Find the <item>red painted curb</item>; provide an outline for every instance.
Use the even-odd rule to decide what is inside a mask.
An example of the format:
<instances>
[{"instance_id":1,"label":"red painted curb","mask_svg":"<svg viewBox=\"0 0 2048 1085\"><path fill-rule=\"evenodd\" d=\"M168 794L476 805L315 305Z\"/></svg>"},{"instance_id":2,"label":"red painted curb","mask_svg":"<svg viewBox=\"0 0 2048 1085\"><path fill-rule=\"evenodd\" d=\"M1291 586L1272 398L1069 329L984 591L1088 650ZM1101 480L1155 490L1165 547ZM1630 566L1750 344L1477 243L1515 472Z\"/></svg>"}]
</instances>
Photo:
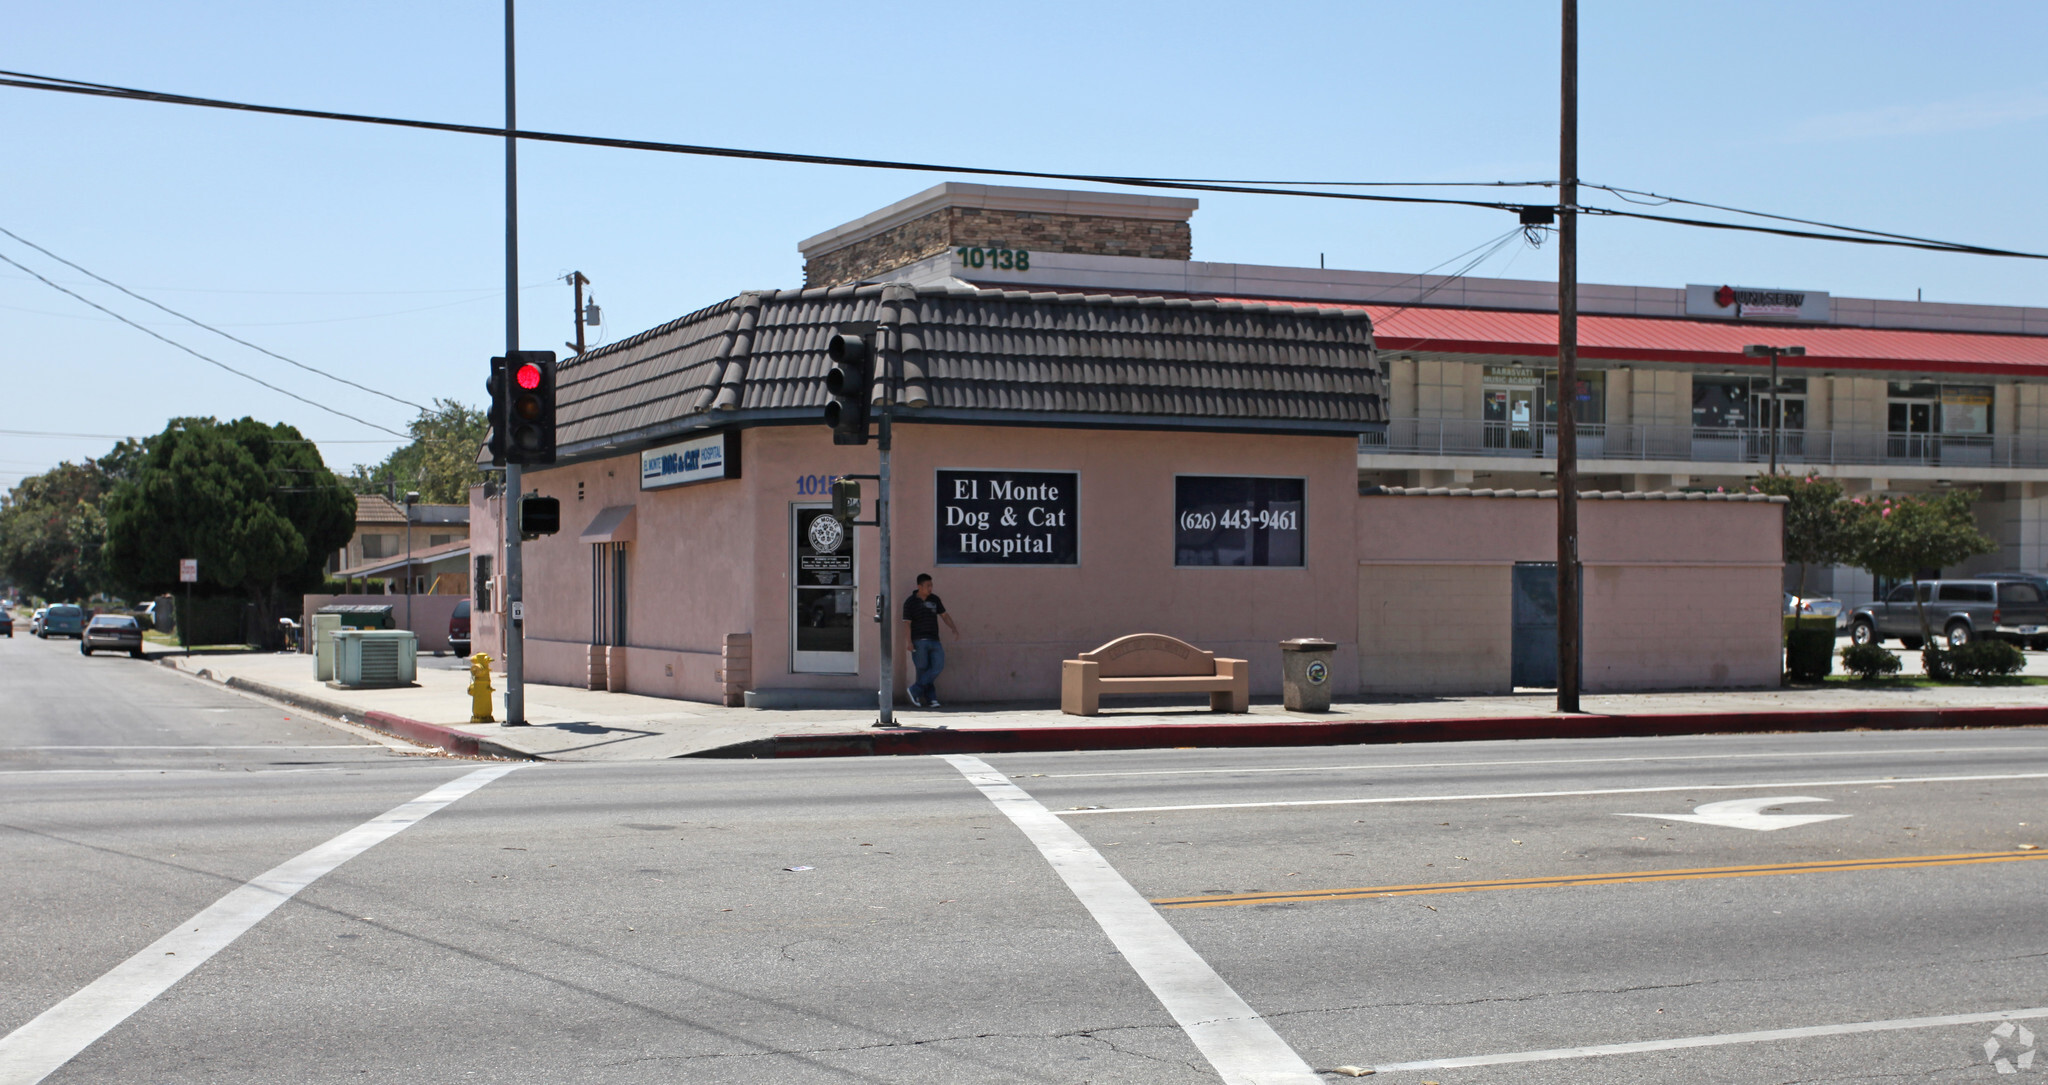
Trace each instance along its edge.
<instances>
[{"instance_id":1,"label":"red painted curb","mask_svg":"<svg viewBox=\"0 0 2048 1085\"><path fill-rule=\"evenodd\" d=\"M432 724L380 711L367 711L360 716L361 722L373 728L426 745L435 746L463 756L532 760L542 760L538 755L514 749L492 740L445 726Z\"/></svg>"},{"instance_id":2,"label":"red painted curb","mask_svg":"<svg viewBox=\"0 0 2048 1085\"><path fill-rule=\"evenodd\" d=\"M713 756L809 757L1072 751L1182 747L1265 747L1484 741L1535 738L1645 737L1714 734L2048 726L2048 707L1986 707L1982 708L1887 709L1500 717L1378 721L1352 720L1239 723L1114 724L997 730L899 729L830 734L785 735Z\"/></svg>"},{"instance_id":3,"label":"red painted curb","mask_svg":"<svg viewBox=\"0 0 2048 1085\"><path fill-rule=\"evenodd\" d=\"M368 726L426 745L439 747L464 756L482 756L477 736L381 711L368 711L359 718Z\"/></svg>"}]
</instances>

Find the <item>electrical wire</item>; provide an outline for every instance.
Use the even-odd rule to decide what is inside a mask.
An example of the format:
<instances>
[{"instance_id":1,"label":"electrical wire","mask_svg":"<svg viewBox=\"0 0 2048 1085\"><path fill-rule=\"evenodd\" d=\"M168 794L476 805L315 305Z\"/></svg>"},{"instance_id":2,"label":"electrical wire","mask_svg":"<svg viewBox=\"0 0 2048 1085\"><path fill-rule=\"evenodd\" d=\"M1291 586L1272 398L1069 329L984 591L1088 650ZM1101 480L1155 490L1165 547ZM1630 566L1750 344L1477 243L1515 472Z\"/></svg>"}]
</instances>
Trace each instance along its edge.
<instances>
[{"instance_id":1,"label":"electrical wire","mask_svg":"<svg viewBox=\"0 0 2048 1085\"><path fill-rule=\"evenodd\" d=\"M1628 202L1641 205L1658 206L1678 204L1835 230L1947 247L1956 244L1918 236L1881 231L1734 207L1644 191L1581 181L1581 187L1606 191ZM1647 198L1642 200L1632 199L1633 195Z\"/></svg>"},{"instance_id":2,"label":"electrical wire","mask_svg":"<svg viewBox=\"0 0 2048 1085\"><path fill-rule=\"evenodd\" d=\"M511 134L523 140L714 157L918 172L936 172L1086 182L1132 187L1423 205L1458 206L1518 212L1535 205L1593 216L1621 217L1702 228L1857 244L2048 261L2044 254L1822 224L1730 208L1725 210L1848 231L1854 236L1660 215L1589 206L1560 206L1358 192L1339 192L1276 186L1321 184L1355 187L1420 185L1406 182L1238 182L1054 172L857 158L519 130ZM0 69L0 85L26 89L416 129L505 137L504 128L275 106L175 94ZM1446 182L1434 187L1552 187L1556 182Z\"/></svg>"},{"instance_id":3,"label":"electrical wire","mask_svg":"<svg viewBox=\"0 0 2048 1085\"><path fill-rule=\"evenodd\" d=\"M211 357L161 334L46 278L4 254L0 254L0 260L33 276L47 285L146 334L212 365L305 404L360 424L411 441L411 436L289 391Z\"/></svg>"},{"instance_id":4,"label":"electrical wire","mask_svg":"<svg viewBox=\"0 0 2048 1085\"><path fill-rule=\"evenodd\" d=\"M282 355L258 345L157 302L90 270L35 243L0 225L0 233L132 298L240 345L308 372L424 412L429 408L361 383L341 377ZM123 319L137 327L142 326Z\"/></svg>"},{"instance_id":5,"label":"electrical wire","mask_svg":"<svg viewBox=\"0 0 2048 1085\"><path fill-rule=\"evenodd\" d=\"M920 172L942 172L1100 183L1137 187L1252 194L1291 195L1358 201L1461 206L1498 210L1521 211L1522 204L1446 198L1365 193L1303 192L1280 188L1150 178L980 167L819 155L520 130L512 134L523 140L714 157ZM274 106L175 94L0 69L0 86L220 109L489 136L503 139L505 128Z\"/></svg>"}]
</instances>

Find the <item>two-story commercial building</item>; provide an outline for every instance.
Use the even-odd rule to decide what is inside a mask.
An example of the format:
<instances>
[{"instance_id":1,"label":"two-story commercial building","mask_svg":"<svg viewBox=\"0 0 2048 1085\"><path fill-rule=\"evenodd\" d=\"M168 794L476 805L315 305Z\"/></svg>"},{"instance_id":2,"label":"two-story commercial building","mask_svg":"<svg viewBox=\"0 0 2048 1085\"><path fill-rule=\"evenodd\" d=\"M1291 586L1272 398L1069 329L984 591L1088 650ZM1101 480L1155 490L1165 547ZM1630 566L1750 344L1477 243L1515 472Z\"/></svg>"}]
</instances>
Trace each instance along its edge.
<instances>
[{"instance_id":1,"label":"two-story commercial building","mask_svg":"<svg viewBox=\"0 0 2048 1085\"><path fill-rule=\"evenodd\" d=\"M2003 548L1959 570L2048 569L2048 308L1834 297L1825 291L1722 284L1632 286L1583 283L1579 289L1578 446L1582 489L1592 491L1743 490L1775 461L1780 471L1837 477L1851 493L1969 488L1979 492L1980 524ZM1389 387L1388 427L1361 439L1357 463L1361 485L1526 489L1546 487L1555 470L1557 291L1551 282L1195 262L1187 223L1197 201L952 184L939 186L803 243L812 284L851 281L957 282L1002 289L1070 289L1359 308L1371 316ZM1856 602L1870 597L1871 577L1854 569L1809 570L1807 590ZM1769 359L1744 353L1747 346L1804 347L1804 356L1782 358L1774 393ZM1084 227L1111 214L1126 220L1122 229Z\"/></svg>"}]
</instances>

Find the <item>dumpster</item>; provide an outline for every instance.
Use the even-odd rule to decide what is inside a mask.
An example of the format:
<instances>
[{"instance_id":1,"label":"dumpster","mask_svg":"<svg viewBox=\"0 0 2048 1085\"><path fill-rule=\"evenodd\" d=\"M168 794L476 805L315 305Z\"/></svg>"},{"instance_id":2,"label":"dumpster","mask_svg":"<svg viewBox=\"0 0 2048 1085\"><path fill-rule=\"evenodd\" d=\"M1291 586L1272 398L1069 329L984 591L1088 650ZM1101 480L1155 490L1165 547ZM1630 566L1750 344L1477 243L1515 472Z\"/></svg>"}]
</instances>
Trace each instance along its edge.
<instances>
[{"instance_id":1,"label":"dumpster","mask_svg":"<svg viewBox=\"0 0 2048 1085\"><path fill-rule=\"evenodd\" d=\"M412 631L389 630L341 629L333 635L335 646L335 680L338 685L350 688L411 685L415 680L417 664L417 637Z\"/></svg>"},{"instance_id":2,"label":"dumpster","mask_svg":"<svg viewBox=\"0 0 2048 1085\"><path fill-rule=\"evenodd\" d=\"M1283 668L1283 703L1286 710L1301 712L1320 712L1329 710L1331 702L1331 660L1336 644L1319 638L1296 638L1280 642Z\"/></svg>"},{"instance_id":3,"label":"dumpster","mask_svg":"<svg viewBox=\"0 0 2048 1085\"><path fill-rule=\"evenodd\" d=\"M388 630L396 628L393 604L328 604L315 611L316 615L332 614L340 616L341 628Z\"/></svg>"}]
</instances>

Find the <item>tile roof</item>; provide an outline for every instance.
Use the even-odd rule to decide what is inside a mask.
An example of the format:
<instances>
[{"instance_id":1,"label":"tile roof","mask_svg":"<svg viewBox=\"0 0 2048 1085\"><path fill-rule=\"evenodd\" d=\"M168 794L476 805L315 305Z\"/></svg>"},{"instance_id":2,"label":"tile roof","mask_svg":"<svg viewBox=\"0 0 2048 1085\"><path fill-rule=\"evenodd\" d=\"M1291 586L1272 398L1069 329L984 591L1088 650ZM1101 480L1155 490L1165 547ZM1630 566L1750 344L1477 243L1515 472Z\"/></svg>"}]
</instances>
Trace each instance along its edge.
<instances>
[{"instance_id":1,"label":"tile roof","mask_svg":"<svg viewBox=\"0 0 2048 1085\"><path fill-rule=\"evenodd\" d=\"M1343 433L1373 430L1384 422L1384 386L1366 313L1314 306L889 284L744 294L566 362L560 371L558 444L566 457L656 440L708 426L818 420L825 402L826 344L842 326L876 322L897 327L906 402L926 405L898 408L898 421L962 421Z\"/></svg>"},{"instance_id":2,"label":"tile roof","mask_svg":"<svg viewBox=\"0 0 2048 1085\"><path fill-rule=\"evenodd\" d=\"M1742 350L1749 343L1805 346L1806 356L1781 360L1787 368L1997 374L2011 378L2048 375L2048 336L1797 325L1779 326L1667 318L1580 314L1578 355L1585 359L1768 368L1769 359L1747 357ZM1324 307L1357 309L1371 315L1382 351L1408 351L1550 358L1557 353L1557 317L1554 313L1321 302Z\"/></svg>"},{"instance_id":3,"label":"tile roof","mask_svg":"<svg viewBox=\"0 0 2048 1085\"><path fill-rule=\"evenodd\" d=\"M1684 491L1581 491L1578 495L1581 500L1750 502L1788 504L1790 498L1758 493L1711 493ZM1509 498L1556 500L1557 490L1462 488L1438 487L1394 487L1370 485L1359 488L1360 496L1408 496Z\"/></svg>"}]
</instances>

